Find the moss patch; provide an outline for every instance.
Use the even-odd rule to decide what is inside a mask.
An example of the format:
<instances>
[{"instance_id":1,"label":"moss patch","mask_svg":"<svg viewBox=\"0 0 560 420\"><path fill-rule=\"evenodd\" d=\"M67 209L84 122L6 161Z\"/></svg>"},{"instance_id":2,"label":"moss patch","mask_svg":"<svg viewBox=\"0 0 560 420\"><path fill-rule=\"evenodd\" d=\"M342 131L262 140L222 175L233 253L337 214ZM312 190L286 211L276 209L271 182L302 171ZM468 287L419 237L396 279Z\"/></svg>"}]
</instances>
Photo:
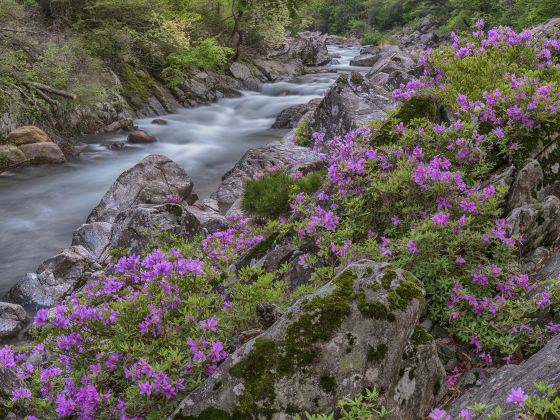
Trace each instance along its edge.
<instances>
[{"instance_id":1,"label":"moss patch","mask_svg":"<svg viewBox=\"0 0 560 420\"><path fill-rule=\"evenodd\" d=\"M371 318L379 320L385 320L391 322L395 321L395 316L389 309L386 305L381 302L367 302L366 299L365 293L358 294L358 302L357 307L361 314L367 318Z\"/></svg>"},{"instance_id":2,"label":"moss patch","mask_svg":"<svg viewBox=\"0 0 560 420\"><path fill-rule=\"evenodd\" d=\"M437 95L427 90L416 95L402 104L393 117L407 125L416 119L422 119L424 118L432 122L437 123L440 121L440 115L441 101Z\"/></svg>"},{"instance_id":3,"label":"moss patch","mask_svg":"<svg viewBox=\"0 0 560 420\"><path fill-rule=\"evenodd\" d=\"M320 384L322 388L326 393L330 393L333 391L336 386L336 382L334 378L329 376L321 376L320 380Z\"/></svg>"},{"instance_id":4,"label":"moss patch","mask_svg":"<svg viewBox=\"0 0 560 420\"><path fill-rule=\"evenodd\" d=\"M370 362L378 362L383 360L384 359L388 349L387 345L382 343L377 346L378 347L373 346L369 346L368 349L367 356L367 360Z\"/></svg>"},{"instance_id":5,"label":"moss patch","mask_svg":"<svg viewBox=\"0 0 560 420\"><path fill-rule=\"evenodd\" d=\"M414 299L423 299L422 291L418 282L414 277L410 276L406 276L405 280L400 283L397 287L389 291L388 295L388 299L390 304L393 309L398 309L404 311L408 306L410 302Z\"/></svg>"},{"instance_id":6,"label":"moss patch","mask_svg":"<svg viewBox=\"0 0 560 420\"><path fill-rule=\"evenodd\" d=\"M416 326L413 333L411 337L412 342L416 345L423 345L432 342L433 338L430 334L421 327L420 326Z\"/></svg>"}]
</instances>

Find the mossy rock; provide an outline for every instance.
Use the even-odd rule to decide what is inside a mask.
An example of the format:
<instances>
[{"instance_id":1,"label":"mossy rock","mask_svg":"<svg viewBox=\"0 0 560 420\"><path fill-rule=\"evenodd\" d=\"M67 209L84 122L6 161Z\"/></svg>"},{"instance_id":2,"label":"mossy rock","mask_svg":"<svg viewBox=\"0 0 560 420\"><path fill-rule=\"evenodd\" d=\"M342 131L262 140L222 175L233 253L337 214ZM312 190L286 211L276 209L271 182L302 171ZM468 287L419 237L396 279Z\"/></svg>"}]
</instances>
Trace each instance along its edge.
<instances>
[{"instance_id":1,"label":"mossy rock","mask_svg":"<svg viewBox=\"0 0 560 420\"><path fill-rule=\"evenodd\" d=\"M400 106L394 115L394 119L401 121L406 125L409 125L414 119L426 119L434 123L441 123L443 116L442 103L440 98L433 92L426 90L418 93Z\"/></svg>"},{"instance_id":2,"label":"mossy rock","mask_svg":"<svg viewBox=\"0 0 560 420\"><path fill-rule=\"evenodd\" d=\"M24 165L27 159L24 153L20 149L15 146L11 145L0 145L0 170L19 166Z\"/></svg>"},{"instance_id":3,"label":"mossy rock","mask_svg":"<svg viewBox=\"0 0 560 420\"><path fill-rule=\"evenodd\" d=\"M10 132L6 138L6 143L16 146L19 146L29 144L45 142L50 142L48 135L41 129L37 127L33 126L22 126L11 132Z\"/></svg>"}]
</instances>

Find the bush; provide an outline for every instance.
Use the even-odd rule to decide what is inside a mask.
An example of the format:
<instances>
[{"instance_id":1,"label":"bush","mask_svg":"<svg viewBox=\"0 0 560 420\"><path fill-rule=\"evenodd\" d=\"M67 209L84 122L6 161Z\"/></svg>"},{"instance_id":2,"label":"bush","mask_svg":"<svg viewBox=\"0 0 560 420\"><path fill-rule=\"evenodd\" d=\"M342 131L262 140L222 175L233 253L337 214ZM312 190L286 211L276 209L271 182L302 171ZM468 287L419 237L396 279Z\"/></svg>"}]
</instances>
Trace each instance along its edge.
<instances>
[{"instance_id":1,"label":"bush","mask_svg":"<svg viewBox=\"0 0 560 420\"><path fill-rule=\"evenodd\" d=\"M276 171L265 175L261 178L257 180L252 180L247 182L242 200L242 209L249 214L265 218L269 218L278 217L287 213L290 208L290 201L295 192L303 191L308 194L316 192L320 187L324 179L324 172L313 172L306 176L299 179L295 179L283 171Z\"/></svg>"}]
</instances>

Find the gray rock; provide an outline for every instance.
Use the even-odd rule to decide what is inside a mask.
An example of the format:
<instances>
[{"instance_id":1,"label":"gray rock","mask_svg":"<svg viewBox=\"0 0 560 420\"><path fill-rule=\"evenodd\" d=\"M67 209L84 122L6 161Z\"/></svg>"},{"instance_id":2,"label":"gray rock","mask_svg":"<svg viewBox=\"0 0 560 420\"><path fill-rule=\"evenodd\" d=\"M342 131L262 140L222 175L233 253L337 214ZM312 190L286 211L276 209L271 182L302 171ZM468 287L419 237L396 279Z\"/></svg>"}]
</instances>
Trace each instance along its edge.
<instances>
[{"instance_id":1,"label":"gray rock","mask_svg":"<svg viewBox=\"0 0 560 420\"><path fill-rule=\"evenodd\" d=\"M305 69L300 59L295 59L283 56L285 57L281 60L277 59L257 59L253 60L254 66L265 76L267 80L273 82L281 80L288 80L305 73Z\"/></svg>"},{"instance_id":2,"label":"gray rock","mask_svg":"<svg viewBox=\"0 0 560 420\"><path fill-rule=\"evenodd\" d=\"M26 311L22 306L15 304L3 302L0 302L0 340L6 338L15 337L25 326L29 320Z\"/></svg>"},{"instance_id":3,"label":"gray rock","mask_svg":"<svg viewBox=\"0 0 560 420\"><path fill-rule=\"evenodd\" d=\"M393 410L394 418L422 418L439 400L445 392L444 371L438 358L434 343L412 344L410 338L424 310L424 303L419 283L409 274L385 264L363 261L352 265L331 282L315 293L297 302L271 327L263 334L240 347L231 357L218 368L217 372L182 401L173 418L209 414L211 409L217 409L241 418L247 415L241 407L249 408L251 416L257 416L259 412L273 418L288 418L288 413L331 412L340 398L352 398L361 394L365 388L377 388L381 393L380 403ZM390 289L397 291L404 281L415 285L419 297L401 302L401 310L389 308L388 293L381 285L381 280L386 275L392 279ZM383 317L382 306L395 315L394 320L378 319Z\"/></svg>"},{"instance_id":4,"label":"gray rock","mask_svg":"<svg viewBox=\"0 0 560 420\"><path fill-rule=\"evenodd\" d=\"M536 202L538 196L538 192L542 187L544 177L542 169L538 161L531 158L519 172L516 177L510 190L507 203L509 209L513 209Z\"/></svg>"},{"instance_id":5,"label":"gray rock","mask_svg":"<svg viewBox=\"0 0 560 420\"><path fill-rule=\"evenodd\" d=\"M161 118L153 119L151 123L155 125L168 125L169 123L170 122L166 120Z\"/></svg>"},{"instance_id":6,"label":"gray rock","mask_svg":"<svg viewBox=\"0 0 560 420\"><path fill-rule=\"evenodd\" d=\"M193 188L192 180L184 170L169 158L161 155L149 155L139 163L119 176L104 196L101 201L93 210L87 219L87 223L100 222L113 223L118 214L138 205L145 204L164 204L168 201L165 197L170 194L176 194L186 200L191 195Z\"/></svg>"},{"instance_id":7,"label":"gray rock","mask_svg":"<svg viewBox=\"0 0 560 420\"><path fill-rule=\"evenodd\" d=\"M115 141L117 142L113 142L107 147L111 150L121 150L125 148L126 146L126 144L124 142L120 141Z\"/></svg>"},{"instance_id":8,"label":"gray rock","mask_svg":"<svg viewBox=\"0 0 560 420\"><path fill-rule=\"evenodd\" d=\"M551 246L560 243L560 199L555 196L549 196L544 201L519 207L513 210L506 220L511 227L513 234L522 234L523 240L521 247L521 252L523 256L529 256L536 248L543 246Z\"/></svg>"},{"instance_id":9,"label":"gray rock","mask_svg":"<svg viewBox=\"0 0 560 420\"><path fill-rule=\"evenodd\" d=\"M12 393L15 389L24 387L24 383L17 375L15 371L2 367L0 367L0 381L1 387L0 389L4 392L0 392L0 407L3 407L8 401L4 398L10 397Z\"/></svg>"},{"instance_id":10,"label":"gray rock","mask_svg":"<svg viewBox=\"0 0 560 420\"><path fill-rule=\"evenodd\" d=\"M287 50L285 54L298 59L306 66L320 66L328 64L330 60L330 56L327 47L327 36L316 32L301 32L295 38L287 40Z\"/></svg>"},{"instance_id":11,"label":"gray rock","mask_svg":"<svg viewBox=\"0 0 560 420\"><path fill-rule=\"evenodd\" d=\"M468 391L451 405L449 411L454 416L458 415L460 410L475 403L483 403L489 405L479 418L484 418L498 405L502 406L507 411L514 407L506 402L507 397L513 388L522 388L528 395L535 392L533 384L542 381L556 389L560 388L560 336L556 336L550 340L546 346L527 360L519 365L509 365L501 368L478 388L474 388ZM506 419L512 419L516 417L511 413L502 418Z\"/></svg>"},{"instance_id":12,"label":"gray rock","mask_svg":"<svg viewBox=\"0 0 560 420\"><path fill-rule=\"evenodd\" d=\"M393 107L396 103L389 92L375 86L357 72L350 75L341 75L330 90L310 119L309 125L312 131L325 133L327 139L344 134L373 120L383 120L387 115L387 110Z\"/></svg>"},{"instance_id":13,"label":"gray rock","mask_svg":"<svg viewBox=\"0 0 560 420\"><path fill-rule=\"evenodd\" d=\"M66 162L66 158L58 145L50 142L42 142L40 143L24 144L18 147L23 153L28 161L33 164L58 164Z\"/></svg>"},{"instance_id":14,"label":"gray rock","mask_svg":"<svg viewBox=\"0 0 560 420\"><path fill-rule=\"evenodd\" d=\"M373 66L378 59L379 58L375 55L370 53L365 53L355 57L350 61L350 66L354 66L369 67Z\"/></svg>"},{"instance_id":15,"label":"gray rock","mask_svg":"<svg viewBox=\"0 0 560 420\"><path fill-rule=\"evenodd\" d=\"M130 132L127 139L129 143L139 144L152 143L157 142L157 137L154 136L142 130L137 130Z\"/></svg>"},{"instance_id":16,"label":"gray rock","mask_svg":"<svg viewBox=\"0 0 560 420\"><path fill-rule=\"evenodd\" d=\"M157 234L164 233L168 233L185 238L192 238L201 232L202 227L197 219L187 208L177 204L164 204L160 205L141 205L120 213L115 220L113 226L111 233L111 247L125 247L132 253L140 253L152 240L157 239Z\"/></svg>"},{"instance_id":17,"label":"gray rock","mask_svg":"<svg viewBox=\"0 0 560 420\"><path fill-rule=\"evenodd\" d=\"M216 209L200 201L196 201L193 205L188 207L189 212L193 214L199 222L206 233L209 234L225 230L230 226L226 218Z\"/></svg>"},{"instance_id":18,"label":"gray rock","mask_svg":"<svg viewBox=\"0 0 560 420\"><path fill-rule=\"evenodd\" d=\"M226 214L231 207L241 198L245 182L251 179L255 179L259 173L273 166L289 166L300 165L303 170L307 167L316 165L321 162L319 155L308 148L295 145L288 142L276 142L265 146L249 150L223 178L221 183L217 190L212 196L217 202L221 213Z\"/></svg>"},{"instance_id":19,"label":"gray rock","mask_svg":"<svg viewBox=\"0 0 560 420\"><path fill-rule=\"evenodd\" d=\"M272 127L276 129L283 129L296 128L298 124L304 115L310 111L314 111L319 105L320 101L314 100L307 104L294 105L280 112L276 118L275 122Z\"/></svg>"},{"instance_id":20,"label":"gray rock","mask_svg":"<svg viewBox=\"0 0 560 420\"><path fill-rule=\"evenodd\" d=\"M83 225L73 233L72 245L77 246L83 246L96 260L100 260L107 249L111 241L111 233L113 225L111 223L103 222L94 222Z\"/></svg>"},{"instance_id":21,"label":"gray rock","mask_svg":"<svg viewBox=\"0 0 560 420\"><path fill-rule=\"evenodd\" d=\"M29 273L17 284L10 290L7 296L9 301L24 305L43 306L48 307L54 305L73 291L79 288L98 274L101 268L96 262L91 254L83 246L72 246L54 257L43 262L36 273Z\"/></svg>"}]
</instances>

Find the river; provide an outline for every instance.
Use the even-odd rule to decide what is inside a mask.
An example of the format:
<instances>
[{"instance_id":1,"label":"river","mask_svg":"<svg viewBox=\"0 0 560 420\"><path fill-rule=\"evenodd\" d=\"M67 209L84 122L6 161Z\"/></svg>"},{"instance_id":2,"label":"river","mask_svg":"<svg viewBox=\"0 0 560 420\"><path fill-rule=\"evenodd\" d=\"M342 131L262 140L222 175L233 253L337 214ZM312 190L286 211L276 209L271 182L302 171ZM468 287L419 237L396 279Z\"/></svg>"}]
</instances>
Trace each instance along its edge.
<instances>
[{"instance_id":1,"label":"river","mask_svg":"<svg viewBox=\"0 0 560 420\"><path fill-rule=\"evenodd\" d=\"M223 99L211 105L179 110L175 113L162 117L170 123L164 126L151 124L152 118L136 120L138 127L157 136L160 141L146 145L129 145L121 150L111 150L106 146L116 141L126 141L126 134L98 136L81 139L84 145L80 155L63 165L28 167L0 175L0 297L28 272L34 272L41 262L56 254L69 245L74 230L84 223L88 215L120 173L133 166L146 156L154 153L166 155L185 168L193 180L197 194L204 199L216 189L222 177L248 149L266 144L285 135L286 130L274 130L270 128L279 112L290 106L305 103L324 94L337 76L336 72L313 75L305 75L288 82L264 84L260 92L244 92L240 97ZM358 54L358 48L333 47L330 52L342 55L332 67L341 70L349 70L349 60Z\"/></svg>"}]
</instances>

